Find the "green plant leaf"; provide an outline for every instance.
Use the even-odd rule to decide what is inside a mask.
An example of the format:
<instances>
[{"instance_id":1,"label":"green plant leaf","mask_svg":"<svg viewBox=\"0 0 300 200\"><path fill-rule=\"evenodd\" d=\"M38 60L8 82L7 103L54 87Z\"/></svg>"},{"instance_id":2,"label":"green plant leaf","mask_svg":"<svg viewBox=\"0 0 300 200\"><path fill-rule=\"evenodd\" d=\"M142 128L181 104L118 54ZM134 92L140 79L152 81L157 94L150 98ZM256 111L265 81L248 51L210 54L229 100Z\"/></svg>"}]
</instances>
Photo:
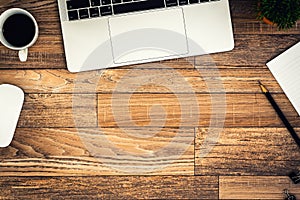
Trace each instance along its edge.
<instances>
[{"instance_id":1,"label":"green plant leaf","mask_svg":"<svg viewBox=\"0 0 300 200\"><path fill-rule=\"evenodd\" d=\"M268 18L271 21L277 25L279 29L288 29L294 26L296 22L300 19L300 0L259 0L258 7L259 18L261 19L264 17Z\"/></svg>"}]
</instances>

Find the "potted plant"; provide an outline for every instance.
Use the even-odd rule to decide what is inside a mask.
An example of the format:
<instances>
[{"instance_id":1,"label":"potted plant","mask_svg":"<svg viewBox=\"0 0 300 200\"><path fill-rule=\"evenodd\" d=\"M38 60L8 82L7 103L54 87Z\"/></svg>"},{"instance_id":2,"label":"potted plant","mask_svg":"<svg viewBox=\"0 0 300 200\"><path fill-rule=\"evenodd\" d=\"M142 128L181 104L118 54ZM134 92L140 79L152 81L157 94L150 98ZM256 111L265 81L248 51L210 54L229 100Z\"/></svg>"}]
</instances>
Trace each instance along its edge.
<instances>
[{"instance_id":1,"label":"potted plant","mask_svg":"<svg viewBox=\"0 0 300 200\"><path fill-rule=\"evenodd\" d=\"M268 21L272 23L270 24L274 24L280 29L288 29L294 26L296 22L296 21L300 19L300 0L258 0L258 12L259 18L264 20L264 21L268 23Z\"/></svg>"}]
</instances>

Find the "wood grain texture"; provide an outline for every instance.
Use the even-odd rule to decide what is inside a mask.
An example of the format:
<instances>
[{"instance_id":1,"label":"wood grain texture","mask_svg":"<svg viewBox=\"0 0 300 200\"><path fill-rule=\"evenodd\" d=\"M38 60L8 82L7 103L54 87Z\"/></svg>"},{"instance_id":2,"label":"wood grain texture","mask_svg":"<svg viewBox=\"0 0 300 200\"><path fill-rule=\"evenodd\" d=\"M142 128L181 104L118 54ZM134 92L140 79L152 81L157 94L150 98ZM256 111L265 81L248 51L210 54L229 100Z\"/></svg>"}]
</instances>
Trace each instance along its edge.
<instances>
[{"instance_id":1,"label":"wood grain texture","mask_svg":"<svg viewBox=\"0 0 300 200\"><path fill-rule=\"evenodd\" d=\"M69 73L66 68L57 4L57 0L8 0L0 4L0 13L9 8L18 7L28 10L35 16L39 25L39 37L35 45L29 49L28 61L24 63L18 61L17 53L0 45L0 83L10 83L20 87L26 92L24 105L13 142L9 147L0 149L0 199L121 199L283 199L282 190L287 188L299 198L299 185L293 185L286 175L291 170L300 169L300 157L299 150L257 85L257 80L262 80L299 134L300 130L300 118L265 65L264 64L300 40L300 20L292 29L281 31L258 20L256 11L257 0L230 0L230 9L232 17L235 45L233 51L181 59L177 59L143 65L129 66L99 71L76 74ZM129 159L121 154L100 159L94 156L90 147L107 149L99 141L99 131L106 136L109 141L122 151L141 156L146 152L154 152L172 142L178 131L182 132L178 146L184 145L188 141L192 141L189 147L183 155L177 158ZM226 113L224 127L214 148L204 157L199 156L206 148L205 144L213 141L208 134L208 129L212 120L212 95L220 107L224 101L217 97L221 92L226 94ZM157 166L157 170L151 173L127 173L112 167L111 163L125 167L140 162L146 167ZM182 125L180 122L191 112L183 106L192 105L194 93L196 97L200 115L196 117L197 122ZM127 105L129 112L118 113ZM162 168L167 161L171 161L172 165ZM224 90L218 90L218 83L222 83ZM118 100L125 100L120 104L115 104L114 98ZM86 145L87 141L92 141L91 145ZM182 94L182 101L177 100ZM185 86L190 85L189 91Z\"/></svg>"},{"instance_id":2,"label":"wood grain texture","mask_svg":"<svg viewBox=\"0 0 300 200\"><path fill-rule=\"evenodd\" d=\"M218 178L215 176L204 177L206 176L119 176L103 176L99 177L96 176L92 177L65 177L41 178L37 177L27 178L1 178L0 185L4 185L0 188L1 194L1 198L6 199L7 197L14 196L14 198L23 199L31 198L38 199L43 199L47 198L56 199L80 199L84 198L93 199L206 199L213 200L218 198Z\"/></svg>"},{"instance_id":3,"label":"wood grain texture","mask_svg":"<svg viewBox=\"0 0 300 200\"><path fill-rule=\"evenodd\" d=\"M24 104L19 121L18 127L70 127L97 127L97 110L95 106L96 104L96 95L84 94L73 95L67 94L29 94L25 95L25 99ZM77 104L73 105L72 101L75 101L76 100Z\"/></svg>"},{"instance_id":4,"label":"wood grain texture","mask_svg":"<svg viewBox=\"0 0 300 200\"><path fill-rule=\"evenodd\" d=\"M216 114L221 116L219 112L226 112L224 127L284 127L280 119L266 98L263 94L226 94L226 102L224 102L223 95L219 94L196 94L195 96L187 94L178 95L172 94L131 94L133 95L123 94L114 95L108 94L98 94L98 118L99 126L108 127L115 127L119 123L126 127L134 123L141 126L151 126L151 121L156 122L153 124L163 124L167 127L176 127L193 126L208 127L213 120L212 116ZM274 98L283 110L286 116L294 126L299 127L300 123L298 115L284 94L275 94ZM161 105L162 109L155 109L151 110L154 105ZM128 112L116 112L123 109L124 107L128 108ZM197 107L192 107L194 99L198 102ZM191 121L189 116L193 116ZM187 124L183 123L190 120ZM190 109L181 109L186 107ZM114 102L115 98L118 99Z\"/></svg>"},{"instance_id":5,"label":"wood grain texture","mask_svg":"<svg viewBox=\"0 0 300 200\"><path fill-rule=\"evenodd\" d=\"M295 195L297 199L300 197L300 185L293 184L289 178L284 176L220 176L220 188L219 199L240 199L238 200L246 199L270 199L274 200L279 199L284 199L283 189L288 189L291 194Z\"/></svg>"},{"instance_id":6,"label":"wood grain texture","mask_svg":"<svg viewBox=\"0 0 300 200\"><path fill-rule=\"evenodd\" d=\"M73 128L56 129L48 128L18 128L15 134L13 142L9 147L0 149L0 172L1 176L69 176L116 175L156 174L165 175L194 175L194 129L185 129L178 133L178 129L140 129L142 130L135 129L132 136L125 130L115 129L81 128L77 129ZM176 144L185 148L180 152L174 152L181 149L173 147L174 153L170 155L159 151L171 142L175 134L180 134ZM137 131L143 134L144 135L137 135ZM155 156L147 156L152 154L158 154ZM143 166L142 170L137 166ZM109 152L119 152L119 154L113 153ZM137 168L133 172L132 168ZM114 150L116 147L118 151Z\"/></svg>"},{"instance_id":7,"label":"wood grain texture","mask_svg":"<svg viewBox=\"0 0 300 200\"><path fill-rule=\"evenodd\" d=\"M147 126L152 127L197 127L195 126L207 127L212 120L212 116L216 114L222 116L219 112L223 112L225 119L224 123L225 127L284 127L281 121L272 107L263 94L237 94L222 95L220 94L134 94L100 94L96 95L92 94L29 94L25 96L25 100L18 125L18 127L38 128L63 127L114 127L118 126L131 127ZM294 127L300 127L299 117L294 109L284 94L274 94L274 98ZM224 103L223 96L227 99Z\"/></svg>"},{"instance_id":8,"label":"wood grain texture","mask_svg":"<svg viewBox=\"0 0 300 200\"><path fill-rule=\"evenodd\" d=\"M51 156L44 158L5 159L0 163L1 177L32 177L36 176L40 177L59 176L66 176L70 177L79 176L93 176L116 175L122 176L127 175L133 176L134 175L183 175L194 176L194 161L193 159L194 155L190 156L192 151L191 149L189 155L183 155L177 159L165 159L164 161L158 160L148 160L141 162L116 157L116 158L99 159L91 157ZM133 170L135 164L145 168L142 170L138 169L134 172Z\"/></svg>"},{"instance_id":9,"label":"wood grain texture","mask_svg":"<svg viewBox=\"0 0 300 200\"><path fill-rule=\"evenodd\" d=\"M0 83L8 83L20 86L26 93L79 93L119 93L124 92L118 83L122 80L126 83L126 92L145 93L186 93L184 83L188 83L191 87L190 92L199 93L203 93L222 92L222 90L215 90L220 84L223 88L223 91L227 93L260 93L260 89L257 84L257 81L260 80L265 84L272 93L282 93L282 90L267 67L253 68L233 68L222 66L211 68L197 67L197 69L176 69L176 64L169 63L165 69L142 69L138 68L126 69L110 69L102 71L89 72L82 74L72 74L64 70L1 70ZM160 81L154 84L150 77ZM216 80L211 79L211 77L216 77ZM209 82L210 88L206 87Z\"/></svg>"},{"instance_id":10,"label":"wood grain texture","mask_svg":"<svg viewBox=\"0 0 300 200\"><path fill-rule=\"evenodd\" d=\"M288 131L284 128L226 128L220 133L219 138L215 139L216 143L212 143L213 148L206 156L200 156L207 146L203 145L204 141L209 140L212 136L208 134L208 129L198 129L195 150L196 167L195 170L196 174L201 175L210 175L208 174L218 175L280 175L284 176L296 169L300 164L300 153L299 148L290 135ZM295 130L299 133L299 128Z\"/></svg>"},{"instance_id":11,"label":"wood grain texture","mask_svg":"<svg viewBox=\"0 0 300 200\"><path fill-rule=\"evenodd\" d=\"M288 35L290 34L282 35L273 35L241 34L237 34L234 36L235 40L235 47L232 51L215 54L210 54L211 58L217 66L235 66L239 67L260 66L264 66L266 62L277 56L288 48L292 46L297 43L300 39L300 34L296 34ZM203 62L200 55L200 57L196 57L196 66L201 64Z\"/></svg>"}]
</instances>

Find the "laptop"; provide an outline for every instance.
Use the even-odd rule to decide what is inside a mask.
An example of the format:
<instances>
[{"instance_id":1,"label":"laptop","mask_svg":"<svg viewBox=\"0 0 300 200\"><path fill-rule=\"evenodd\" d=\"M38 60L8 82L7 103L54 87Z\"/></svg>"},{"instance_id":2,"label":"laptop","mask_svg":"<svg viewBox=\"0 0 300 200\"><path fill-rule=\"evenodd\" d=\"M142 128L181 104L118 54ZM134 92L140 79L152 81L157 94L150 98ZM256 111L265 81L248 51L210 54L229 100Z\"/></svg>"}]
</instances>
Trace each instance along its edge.
<instances>
[{"instance_id":1,"label":"laptop","mask_svg":"<svg viewBox=\"0 0 300 200\"><path fill-rule=\"evenodd\" d=\"M66 59L67 67L70 72L79 72L135 64L178 58L194 56L232 50L234 47L234 41L228 0L58 0L58 4Z\"/></svg>"}]
</instances>

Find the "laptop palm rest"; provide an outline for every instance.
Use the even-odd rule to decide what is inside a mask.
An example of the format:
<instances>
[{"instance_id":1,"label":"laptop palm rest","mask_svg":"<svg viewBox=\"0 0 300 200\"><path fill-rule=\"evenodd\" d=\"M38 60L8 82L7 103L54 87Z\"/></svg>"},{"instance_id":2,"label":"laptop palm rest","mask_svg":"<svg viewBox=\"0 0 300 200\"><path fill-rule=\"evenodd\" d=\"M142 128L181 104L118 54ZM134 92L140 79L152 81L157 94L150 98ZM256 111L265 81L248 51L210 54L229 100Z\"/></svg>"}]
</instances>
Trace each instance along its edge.
<instances>
[{"instance_id":1,"label":"laptop palm rest","mask_svg":"<svg viewBox=\"0 0 300 200\"><path fill-rule=\"evenodd\" d=\"M113 57L115 63L124 63L145 60L149 60L149 61L161 58L166 58L178 55L183 55L188 53L187 39L183 14L183 10L179 8L167 10L128 15L109 18L110 37L112 45Z\"/></svg>"}]
</instances>

